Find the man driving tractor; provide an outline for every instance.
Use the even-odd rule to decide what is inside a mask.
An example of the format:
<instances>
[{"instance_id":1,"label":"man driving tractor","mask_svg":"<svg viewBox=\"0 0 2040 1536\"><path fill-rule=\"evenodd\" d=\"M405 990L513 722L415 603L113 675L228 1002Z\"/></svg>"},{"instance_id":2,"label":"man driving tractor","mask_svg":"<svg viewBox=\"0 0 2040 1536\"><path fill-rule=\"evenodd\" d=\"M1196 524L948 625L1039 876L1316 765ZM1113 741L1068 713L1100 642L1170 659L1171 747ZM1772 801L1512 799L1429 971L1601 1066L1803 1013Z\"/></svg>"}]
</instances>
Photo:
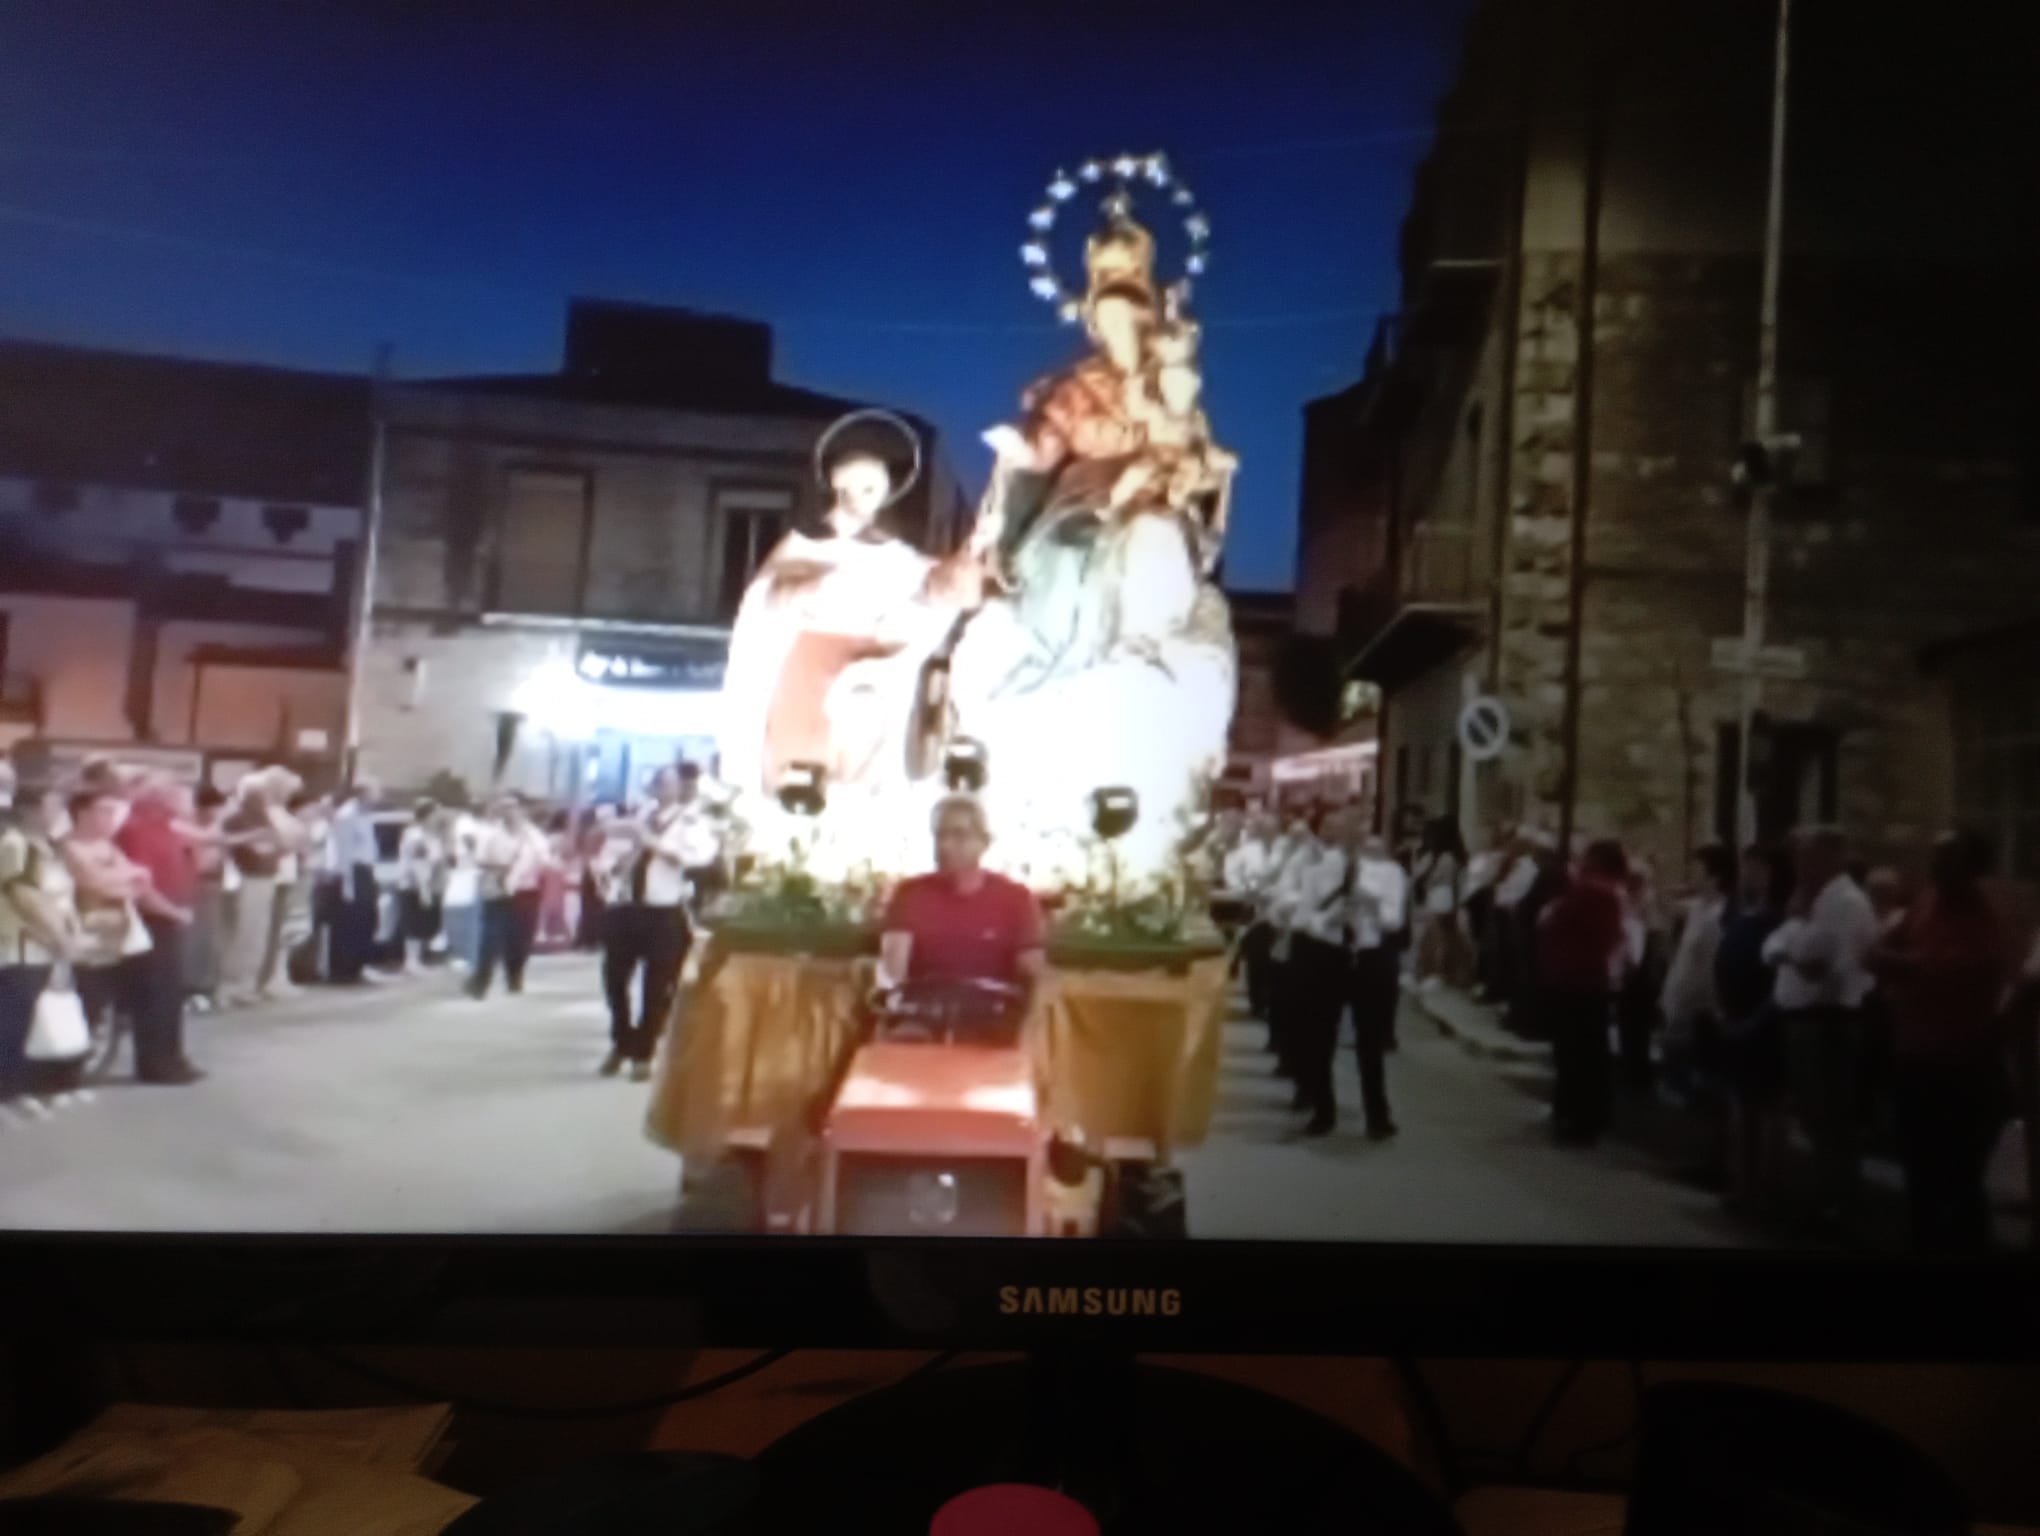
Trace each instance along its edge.
<instances>
[{"instance_id":1,"label":"man driving tractor","mask_svg":"<svg viewBox=\"0 0 2040 1536\"><path fill-rule=\"evenodd\" d=\"M981 867L991 839L982 805L968 794L951 794L938 801L932 816L937 871L903 881L894 892L883 923L878 981L882 990L910 987L916 990L953 983L960 988L989 983L1013 992L1009 1018L1023 1018L1045 965L1044 921L1032 892L1018 883Z\"/></svg>"}]
</instances>

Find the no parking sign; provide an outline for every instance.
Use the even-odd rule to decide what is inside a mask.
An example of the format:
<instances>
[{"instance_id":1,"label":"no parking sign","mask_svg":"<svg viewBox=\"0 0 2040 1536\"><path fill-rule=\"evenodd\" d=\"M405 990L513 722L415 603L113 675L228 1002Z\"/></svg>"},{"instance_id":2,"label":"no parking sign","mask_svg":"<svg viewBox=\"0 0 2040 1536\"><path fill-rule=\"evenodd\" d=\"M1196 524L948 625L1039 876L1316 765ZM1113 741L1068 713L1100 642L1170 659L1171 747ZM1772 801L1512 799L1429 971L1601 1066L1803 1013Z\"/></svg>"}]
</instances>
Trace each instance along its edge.
<instances>
[{"instance_id":1,"label":"no parking sign","mask_svg":"<svg viewBox=\"0 0 2040 1536\"><path fill-rule=\"evenodd\" d=\"M1508 742L1511 723L1507 706L1499 699L1489 694L1470 699L1462 709L1457 719L1457 734L1461 747L1473 762L1485 762L1500 756Z\"/></svg>"}]
</instances>

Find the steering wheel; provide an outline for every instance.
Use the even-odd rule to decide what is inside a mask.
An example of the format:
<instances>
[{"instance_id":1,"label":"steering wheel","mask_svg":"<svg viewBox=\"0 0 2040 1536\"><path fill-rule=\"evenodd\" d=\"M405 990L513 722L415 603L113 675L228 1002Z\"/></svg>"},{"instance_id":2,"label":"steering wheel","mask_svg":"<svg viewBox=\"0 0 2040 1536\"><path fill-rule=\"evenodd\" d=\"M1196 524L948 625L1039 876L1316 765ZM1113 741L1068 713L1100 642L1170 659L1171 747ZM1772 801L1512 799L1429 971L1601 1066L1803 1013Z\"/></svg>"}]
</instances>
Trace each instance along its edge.
<instances>
[{"instance_id":1,"label":"steering wheel","mask_svg":"<svg viewBox=\"0 0 2040 1536\"><path fill-rule=\"evenodd\" d=\"M992 978L938 977L909 981L884 994L879 1003L880 1032L890 1040L930 1042L975 1027L987 1027L1009 1023L1026 996L1022 987Z\"/></svg>"}]
</instances>

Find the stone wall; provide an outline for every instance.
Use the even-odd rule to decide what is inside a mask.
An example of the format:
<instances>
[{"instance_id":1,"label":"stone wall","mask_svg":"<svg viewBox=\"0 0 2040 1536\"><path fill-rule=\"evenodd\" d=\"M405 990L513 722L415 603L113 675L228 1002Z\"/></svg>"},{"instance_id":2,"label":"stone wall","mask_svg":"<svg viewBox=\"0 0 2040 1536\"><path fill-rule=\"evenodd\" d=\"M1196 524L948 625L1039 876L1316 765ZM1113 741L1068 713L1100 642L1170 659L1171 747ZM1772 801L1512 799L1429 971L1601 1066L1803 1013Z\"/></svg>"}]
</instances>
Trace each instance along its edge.
<instances>
[{"instance_id":1,"label":"stone wall","mask_svg":"<svg viewBox=\"0 0 2040 1536\"><path fill-rule=\"evenodd\" d=\"M1787 492L1775 514L1768 640L1805 654L1805 680L1765 684L1765 707L1779 719L1819 722L1839 731L1839 819L1880 859L1919 847L1949 813L1947 702L1919 669L1919 648L1937 638L2029 617L2040 607L2040 527L2021 519L2012 376L1986 358L1937 364L1893 347L1889 284L1825 267L1808 272L1787 292L1786 373L1826 387L1832 484ZM1742 437L1745 390L1755 367L1757 265L1748 257L1620 256L1603 262L1596 308L1596 372L1581 646L1576 828L1582 836L1617 835L1667 868L1714 832L1718 726L1739 718L1740 682L1712 669L1710 642L1741 633L1745 519L1726 474ZM1527 262L1520 316L1510 537L1504 563L1499 677L1519 731L1499 776L1519 782L1530 814L1556 828L1564 787L1565 658L1578 342L1576 258L1548 253Z\"/></svg>"}]
</instances>

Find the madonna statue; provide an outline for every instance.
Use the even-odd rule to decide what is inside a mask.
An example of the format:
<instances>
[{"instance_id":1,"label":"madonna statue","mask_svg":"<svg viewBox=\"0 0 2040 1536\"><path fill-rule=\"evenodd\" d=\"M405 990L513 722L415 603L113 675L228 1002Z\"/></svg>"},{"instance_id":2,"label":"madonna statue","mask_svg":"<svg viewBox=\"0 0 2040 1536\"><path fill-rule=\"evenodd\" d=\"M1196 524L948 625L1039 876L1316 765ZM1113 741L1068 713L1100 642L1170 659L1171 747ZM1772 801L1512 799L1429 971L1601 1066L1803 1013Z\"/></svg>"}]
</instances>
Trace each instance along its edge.
<instances>
[{"instance_id":1,"label":"madonna statue","mask_svg":"<svg viewBox=\"0 0 2040 1536\"><path fill-rule=\"evenodd\" d=\"M1133 788L1141 817L1119 848L1126 869L1159 873L1202 809L1208 784L1222 771L1236 690L1236 660L1227 605L1209 577L1217 562L1235 459L1214 444L1200 403L1199 330L1187 313L1185 286L1159 295L1154 280L1155 240L1134 218L1124 186L1104 203L1105 224L1086 244L1086 291L1079 310L1092 349L1023 393L1021 422L986 434L999 457L972 545L997 569L1002 590L969 619L951 666L956 726L988 748L994 797L1027 824L1084 825L1089 794L1101 787Z\"/></svg>"}]
</instances>

